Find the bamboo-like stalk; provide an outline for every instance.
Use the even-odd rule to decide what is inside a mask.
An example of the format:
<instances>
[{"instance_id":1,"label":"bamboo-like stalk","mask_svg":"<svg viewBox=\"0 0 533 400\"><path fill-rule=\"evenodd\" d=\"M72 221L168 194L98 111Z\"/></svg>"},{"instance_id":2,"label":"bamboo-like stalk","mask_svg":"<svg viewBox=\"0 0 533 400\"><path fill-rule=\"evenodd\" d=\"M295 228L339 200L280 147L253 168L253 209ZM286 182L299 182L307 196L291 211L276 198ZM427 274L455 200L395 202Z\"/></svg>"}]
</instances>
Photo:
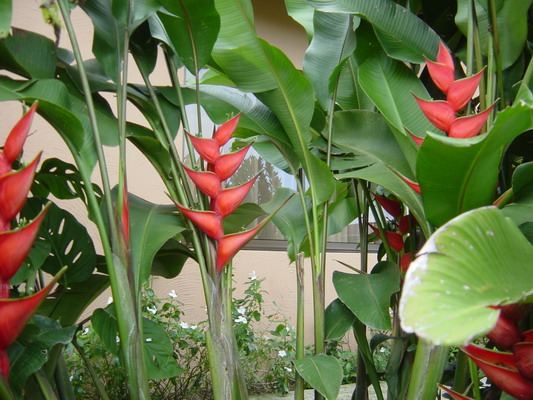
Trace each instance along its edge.
<instances>
[{"instance_id":1,"label":"bamboo-like stalk","mask_svg":"<svg viewBox=\"0 0 533 400\"><path fill-rule=\"evenodd\" d=\"M304 356L305 330L304 321L305 323L304 294L304 253L298 253L295 263L297 282L297 314L296 337L296 360L301 360ZM304 400L304 380L299 373L295 370L295 393L294 400Z\"/></svg>"},{"instance_id":2,"label":"bamboo-like stalk","mask_svg":"<svg viewBox=\"0 0 533 400\"><path fill-rule=\"evenodd\" d=\"M479 386L479 381L478 370L477 366L472 360L468 358L468 364L472 385L472 389L473 395L475 400L481 400L481 394Z\"/></svg>"},{"instance_id":3,"label":"bamboo-like stalk","mask_svg":"<svg viewBox=\"0 0 533 400\"><path fill-rule=\"evenodd\" d=\"M445 366L448 359L449 348L444 346L435 346L428 343L421 339L419 339L413 367L407 400L422 400L435 399L438 389L437 384L440 380Z\"/></svg>"},{"instance_id":4,"label":"bamboo-like stalk","mask_svg":"<svg viewBox=\"0 0 533 400\"><path fill-rule=\"evenodd\" d=\"M495 1L493 0L489 0L489 3L491 30L493 41L493 45L496 68L497 81L498 90L500 98L500 105L502 109L505 107L505 97L503 81L503 73L501 56L500 39L499 30L497 22L497 15Z\"/></svg>"},{"instance_id":5,"label":"bamboo-like stalk","mask_svg":"<svg viewBox=\"0 0 533 400\"><path fill-rule=\"evenodd\" d=\"M103 148L100 138L93 100L80 49L70 17L69 7L65 0L59 0L58 3L68 35L72 45L79 72L90 120L105 197L105 206L108 225L104 221L93 191L89 173L84 168L80 168L87 192L90 208L96 220L101 239L109 274L112 291L115 302L119 332L124 359L124 365L127 373L130 399L134 400L150 398L146 371L138 318L138 309L135 298L131 290L131 278L128 274L127 268L121 256L113 252L109 237L118 240L119 235L112 203L110 185ZM75 155L76 162L81 165L79 158ZM107 225L109 227L110 237L108 234Z\"/></svg>"},{"instance_id":6,"label":"bamboo-like stalk","mask_svg":"<svg viewBox=\"0 0 533 400\"><path fill-rule=\"evenodd\" d=\"M468 372L468 358L464 352L460 351L457 353L456 366L454 377L453 390L459 393L463 393L467 387L468 378L467 380Z\"/></svg>"}]
</instances>

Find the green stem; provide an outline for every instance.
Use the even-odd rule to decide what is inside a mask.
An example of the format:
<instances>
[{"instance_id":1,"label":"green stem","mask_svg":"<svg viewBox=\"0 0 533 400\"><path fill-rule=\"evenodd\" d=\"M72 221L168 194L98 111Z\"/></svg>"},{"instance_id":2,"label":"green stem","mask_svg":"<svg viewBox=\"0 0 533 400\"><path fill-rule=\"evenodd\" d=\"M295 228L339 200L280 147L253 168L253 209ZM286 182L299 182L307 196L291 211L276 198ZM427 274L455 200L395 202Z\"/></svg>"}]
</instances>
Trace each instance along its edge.
<instances>
[{"instance_id":1,"label":"green stem","mask_svg":"<svg viewBox=\"0 0 533 400\"><path fill-rule=\"evenodd\" d=\"M124 260L112 251L106 226L93 191L89 173L83 168L79 168L84 180L90 205L97 223L108 268L113 296L115 303L125 367L128 376L129 394L132 400L149 398L148 382L143 359L144 355L138 322L138 312L135 299L131 290L131 283ZM71 42L79 72L88 112L104 190L108 226L110 227L111 237L117 240L119 235L114 214L109 180L103 148L100 137L92 95L75 33L70 18L69 7L65 0L59 0L58 4ZM72 152L79 166L83 165L78 156Z\"/></svg>"},{"instance_id":2,"label":"green stem","mask_svg":"<svg viewBox=\"0 0 533 400\"><path fill-rule=\"evenodd\" d=\"M498 83L498 88L500 99L500 105L502 110L505 106L505 98L503 80L503 73L501 56L500 41L499 30L497 22L497 15L496 8L494 0L489 0L490 18L493 41L494 54L496 63L496 71Z\"/></svg>"},{"instance_id":3,"label":"green stem","mask_svg":"<svg viewBox=\"0 0 533 400\"><path fill-rule=\"evenodd\" d=\"M77 341L75 335L72 341L74 347L78 352L87 369L92 380L99 395L102 400L109 400L109 398L106 391L92 365L90 361L87 357L82 348Z\"/></svg>"},{"instance_id":4,"label":"green stem","mask_svg":"<svg viewBox=\"0 0 533 400\"><path fill-rule=\"evenodd\" d=\"M453 390L459 393L463 393L467 387L468 363L468 357L463 351L459 351L457 355L455 373L454 377Z\"/></svg>"},{"instance_id":5,"label":"green stem","mask_svg":"<svg viewBox=\"0 0 533 400\"><path fill-rule=\"evenodd\" d=\"M384 222L382 222L381 218L385 219L384 218L383 214L378 212L370 196L370 191L366 185L362 185L364 193L375 220L378 228L379 234L380 232L382 242L385 248L387 256L390 261L395 262L396 260L395 254L391 248L389 244L385 233L384 226Z\"/></svg>"},{"instance_id":6,"label":"green stem","mask_svg":"<svg viewBox=\"0 0 533 400\"><path fill-rule=\"evenodd\" d=\"M471 9L468 10L472 12L470 17L473 22L473 37L474 41L475 63L477 73L483 69L483 60L482 53L481 42L475 7L473 3L474 0L471 0L472 4ZM485 110L487 106L486 105L486 87L485 80L481 78L479 86L479 94L480 106L481 110Z\"/></svg>"},{"instance_id":7,"label":"green stem","mask_svg":"<svg viewBox=\"0 0 533 400\"><path fill-rule=\"evenodd\" d=\"M296 265L297 287L297 313L296 336L296 360L300 360L304 357L305 331L305 316L304 293L304 253L298 253L295 263ZM295 389L295 400L304 400L304 380L296 370Z\"/></svg>"},{"instance_id":8,"label":"green stem","mask_svg":"<svg viewBox=\"0 0 533 400\"><path fill-rule=\"evenodd\" d=\"M481 400L481 394L479 386L479 381L478 370L476 364L470 359L468 359L468 363L472 385L472 389L473 395L475 400Z\"/></svg>"},{"instance_id":9,"label":"green stem","mask_svg":"<svg viewBox=\"0 0 533 400\"><path fill-rule=\"evenodd\" d=\"M40 370L41 371L37 371L34 375L36 379L41 390L41 392L45 400L58 400L50 384L44 375L44 373Z\"/></svg>"},{"instance_id":10,"label":"green stem","mask_svg":"<svg viewBox=\"0 0 533 400\"><path fill-rule=\"evenodd\" d=\"M57 360L56 367L54 373L54 377L57 389L59 395L61 400L74 400L76 399L72 385L70 381L68 371L63 354L62 349Z\"/></svg>"},{"instance_id":11,"label":"green stem","mask_svg":"<svg viewBox=\"0 0 533 400\"><path fill-rule=\"evenodd\" d=\"M410 400L422 400L435 399L437 392L437 385L440 381L448 358L449 348L441 346L433 346L419 338L407 399Z\"/></svg>"},{"instance_id":12,"label":"green stem","mask_svg":"<svg viewBox=\"0 0 533 400\"><path fill-rule=\"evenodd\" d=\"M5 400L13 400L14 398L13 394L12 394L7 383L2 376L1 378L0 376L0 399Z\"/></svg>"},{"instance_id":13,"label":"green stem","mask_svg":"<svg viewBox=\"0 0 533 400\"><path fill-rule=\"evenodd\" d=\"M528 66L521 82L520 87L517 93L517 95L515 99L515 102L519 100L525 90L529 90L529 84L531 80L533 73L533 57L531 57Z\"/></svg>"}]
</instances>

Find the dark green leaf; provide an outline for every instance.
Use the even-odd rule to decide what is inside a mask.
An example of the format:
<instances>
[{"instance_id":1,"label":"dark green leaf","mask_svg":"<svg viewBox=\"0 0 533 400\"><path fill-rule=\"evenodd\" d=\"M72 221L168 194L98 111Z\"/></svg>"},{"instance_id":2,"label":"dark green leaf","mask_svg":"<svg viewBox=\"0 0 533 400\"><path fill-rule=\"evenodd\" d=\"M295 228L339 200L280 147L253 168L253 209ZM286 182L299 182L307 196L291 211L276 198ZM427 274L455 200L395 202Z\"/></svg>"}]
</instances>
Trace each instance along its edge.
<instances>
[{"instance_id":1,"label":"dark green leaf","mask_svg":"<svg viewBox=\"0 0 533 400\"><path fill-rule=\"evenodd\" d=\"M91 325L99 337L106 349L113 355L117 356L120 348L120 343L118 339L118 324L115 312L114 304L111 304L104 309L98 308L94 311L91 317Z\"/></svg>"},{"instance_id":2,"label":"dark green leaf","mask_svg":"<svg viewBox=\"0 0 533 400\"><path fill-rule=\"evenodd\" d=\"M313 19L314 12L314 8L309 5L306 0L285 0L285 3L288 15L300 24L305 30L307 35L309 42L313 36L314 32Z\"/></svg>"},{"instance_id":3,"label":"dark green leaf","mask_svg":"<svg viewBox=\"0 0 533 400\"><path fill-rule=\"evenodd\" d=\"M174 348L163 326L152 321L144 317L142 322L143 328L143 335L146 358L146 367L149 379L166 379L174 377L181 373L187 371L180 367L173 355Z\"/></svg>"},{"instance_id":4,"label":"dark green leaf","mask_svg":"<svg viewBox=\"0 0 533 400\"><path fill-rule=\"evenodd\" d=\"M325 340L340 340L351 328L356 317L353 314L339 299L336 299L325 309Z\"/></svg>"},{"instance_id":5,"label":"dark green leaf","mask_svg":"<svg viewBox=\"0 0 533 400\"><path fill-rule=\"evenodd\" d=\"M2 0L0 3L0 39L4 39L8 36L11 27L12 11L12 0Z\"/></svg>"},{"instance_id":6,"label":"dark green leaf","mask_svg":"<svg viewBox=\"0 0 533 400\"><path fill-rule=\"evenodd\" d=\"M309 356L293 361L298 372L306 382L319 392L329 400L336 400L342 383L343 373L342 368L339 361L334 356L320 355L315 356Z\"/></svg>"},{"instance_id":7,"label":"dark green leaf","mask_svg":"<svg viewBox=\"0 0 533 400\"><path fill-rule=\"evenodd\" d=\"M528 162L530 163L522 164L517 167L513 175L512 181L513 199L515 203L523 203L533 205L533 162Z\"/></svg>"}]
</instances>

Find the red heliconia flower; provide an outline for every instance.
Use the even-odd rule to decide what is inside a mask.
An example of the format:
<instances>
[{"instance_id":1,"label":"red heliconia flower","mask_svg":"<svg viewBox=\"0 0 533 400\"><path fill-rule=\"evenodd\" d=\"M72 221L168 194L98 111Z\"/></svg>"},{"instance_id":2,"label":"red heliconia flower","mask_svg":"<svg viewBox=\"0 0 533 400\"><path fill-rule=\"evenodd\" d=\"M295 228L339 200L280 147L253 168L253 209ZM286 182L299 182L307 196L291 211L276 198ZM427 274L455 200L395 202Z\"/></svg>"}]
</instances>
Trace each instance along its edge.
<instances>
[{"instance_id":1,"label":"red heliconia flower","mask_svg":"<svg viewBox=\"0 0 533 400\"><path fill-rule=\"evenodd\" d=\"M530 330L522 332L522 341L527 342L533 342L533 330Z\"/></svg>"},{"instance_id":2,"label":"red heliconia flower","mask_svg":"<svg viewBox=\"0 0 533 400\"><path fill-rule=\"evenodd\" d=\"M215 240L219 240L223 235L223 230L221 217L213 211L197 211L191 210L187 208L176 202L175 203L180 211L208 236Z\"/></svg>"},{"instance_id":3,"label":"red heliconia flower","mask_svg":"<svg viewBox=\"0 0 533 400\"><path fill-rule=\"evenodd\" d=\"M454 391L440 384L438 384L439 388L450 395L453 399L458 400L474 400Z\"/></svg>"},{"instance_id":4,"label":"red heliconia flower","mask_svg":"<svg viewBox=\"0 0 533 400\"><path fill-rule=\"evenodd\" d=\"M40 153L31 163L24 168L18 171L6 173L0 177L0 221L4 221L7 222L13 219L20 211L25 203L29 191L33 182L33 179L37 165L40 159Z\"/></svg>"},{"instance_id":5,"label":"red heliconia flower","mask_svg":"<svg viewBox=\"0 0 533 400\"><path fill-rule=\"evenodd\" d=\"M485 123L494 105L493 105L481 113L466 117L458 118L452 123L448 132L450 137L457 138L468 138L476 136L480 131Z\"/></svg>"},{"instance_id":6,"label":"red heliconia flower","mask_svg":"<svg viewBox=\"0 0 533 400\"><path fill-rule=\"evenodd\" d=\"M518 370L514 361L508 360L513 358L512 354L495 352L485 349L480 350L477 346L470 345L462 349L476 364L494 384L507 393L519 400L533 400L533 382L522 375ZM473 348L477 348L474 354L472 351Z\"/></svg>"},{"instance_id":7,"label":"red heliconia flower","mask_svg":"<svg viewBox=\"0 0 533 400\"><path fill-rule=\"evenodd\" d=\"M404 245L402 236L397 233L393 232L385 232L385 235L387 240L389 244L392 249L398 252L403 250ZM376 235L381 239L381 235L378 229L373 226L370 223L369 225Z\"/></svg>"},{"instance_id":8,"label":"red heliconia flower","mask_svg":"<svg viewBox=\"0 0 533 400\"><path fill-rule=\"evenodd\" d=\"M16 299L0 299L0 371L7 380L9 372L9 361L7 355L7 349L16 339L22 331L28 321L37 309L40 304L44 299L59 277L59 275L43 289L32 296Z\"/></svg>"},{"instance_id":9,"label":"red heliconia flower","mask_svg":"<svg viewBox=\"0 0 533 400\"><path fill-rule=\"evenodd\" d=\"M233 212L243 201L253 185L257 179L259 175L257 175L246 183L240 186L235 187L226 189L220 191L218 195L212 202L212 208L214 212L218 214L223 218L227 216Z\"/></svg>"},{"instance_id":10,"label":"red heliconia flower","mask_svg":"<svg viewBox=\"0 0 533 400\"><path fill-rule=\"evenodd\" d=\"M11 165L19 156L21 152L29 131L37 106L37 101L16 124L12 129L6 140L3 150L0 153L4 153L0 160L0 176L11 170Z\"/></svg>"},{"instance_id":11,"label":"red heliconia flower","mask_svg":"<svg viewBox=\"0 0 533 400\"><path fill-rule=\"evenodd\" d=\"M243 161L245 157L247 152L251 146L250 144L236 152L222 155L220 156L214 165L213 172L219 177L221 181L224 181L233 175L237 170Z\"/></svg>"},{"instance_id":12,"label":"red heliconia flower","mask_svg":"<svg viewBox=\"0 0 533 400\"><path fill-rule=\"evenodd\" d=\"M398 229L399 233L403 235L404 235L410 232L409 231L410 225L414 227L417 223L416 219L410 215L406 215L401 217L399 222Z\"/></svg>"},{"instance_id":13,"label":"red heliconia flower","mask_svg":"<svg viewBox=\"0 0 533 400\"><path fill-rule=\"evenodd\" d=\"M193 146L198 153L201 157L203 159L210 164L214 164L220 156L220 147L218 143L214 139L202 138L197 137L187 132Z\"/></svg>"},{"instance_id":14,"label":"red heliconia flower","mask_svg":"<svg viewBox=\"0 0 533 400\"><path fill-rule=\"evenodd\" d=\"M487 335L488 338L498 346L505 349L511 348L513 344L521 341L522 336L516 323L510 321L501 314L500 315L497 322L495 326Z\"/></svg>"},{"instance_id":15,"label":"red heliconia flower","mask_svg":"<svg viewBox=\"0 0 533 400\"><path fill-rule=\"evenodd\" d=\"M513 348L513 352L516 365L520 372L528 379L533 380L533 342L520 342L514 344Z\"/></svg>"},{"instance_id":16,"label":"red heliconia flower","mask_svg":"<svg viewBox=\"0 0 533 400\"><path fill-rule=\"evenodd\" d=\"M429 101L421 99L414 95L415 98L424 114L430 121L434 125L439 129L443 131L448 132L453 122L455 121L456 117L454 108L448 102L444 101Z\"/></svg>"},{"instance_id":17,"label":"red heliconia flower","mask_svg":"<svg viewBox=\"0 0 533 400\"><path fill-rule=\"evenodd\" d=\"M398 173L396 173L407 185L417 193L420 194L422 193L419 184L404 176Z\"/></svg>"},{"instance_id":18,"label":"red heliconia flower","mask_svg":"<svg viewBox=\"0 0 533 400\"><path fill-rule=\"evenodd\" d=\"M533 304L529 303L514 303L516 304L511 304L503 306L491 307L492 308L500 309L502 315L510 321L517 323L521 322L530 312L533 307Z\"/></svg>"},{"instance_id":19,"label":"red heliconia flower","mask_svg":"<svg viewBox=\"0 0 533 400\"><path fill-rule=\"evenodd\" d=\"M373 195L384 210L396 219L402 216L402 207L400 202L396 200L391 199L374 194Z\"/></svg>"},{"instance_id":20,"label":"red heliconia flower","mask_svg":"<svg viewBox=\"0 0 533 400\"><path fill-rule=\"evenodd\" d=\"M229 140L232 136L235 130L241 115L240 112L237 116L228 121L223 124L218 128L212 138L218 143L219 147L224 146Z\"/></svg>"},{"instance_id":21,"label":"red heliconia flower","mask_svg":"<svg viewBox=\"0 0 533 400\"><path fill-rule=\"evenodd\" d=\"M409 134L417 146L420 147L422 144L424 140L424 139L417 136L413 134L413 133L406 129Z\"/></svg>"},{"instance_id":22,"label":"red heliconia flower","mask_svg":"<svg viewBox=\"0 0 533 400\"><path fill-rule=\"evenodd\" d=\"M430 76L437 87L446 94L449 87L453 82L455 77L454 71L455 71L453 60L450 53L442 41L439 44L439 49L436 62L431 61L426 59L428 69Z\"/></svg>"},{"instance_id":23,"label":"red heliconia flower","mask_svg":"<svg viewBox=\"0 0 533 400\"><path fill-rule=\"evenodd\" d=\"M262 222L252 229L244 232L223 236L218 243L218 248L216 260L216 269L220 272L226 264L228 264L238 251L256 235L264 226L265 222Z\"/></svg>"},{"instance_id":24,"label":"red heliconia flower","mask_svg":"<svg viewBox=\"0 0 533 400\"><path fill-rule=\"evenodd\" d=\"M47 205L34 220L24 227L11 231L0 232L0 298L8 297L9 291L9 279L16 273L31 249L41 223L49 207Z\"/></svg>"},{"instance_id":25,"label":"red heliconia flower","mask_svg":"<svg viewBox=\"0 0 533 400\"><path fill-rule=\"evenodd\" d=\"M401 271L406 272L407 272L408 269L412 261L410 253L407 253L403 254L400 260L400 267Z\"/></svg>"},{"instance_id":26,"label":"red heliconia flower","mask_svg":"<svg viewBox=\"0 0 533 400\"><path fill-rule=\"evenodd\" d=\"M184 168L189 177L198 188L201 191L208 196L212 198L217 197L221 189L221 181L219 177L213 172L208 171L202 172L192 170L187 167L183 165Z\"/></svg>"},{"instance_id":27,"label":"red heliconia flower","mask_svg":"<svg viewBox=\"0 0 533 400\"><path fill-rule=\"evenodd\" d=\"M451 104L455 111L458 111L465 107L472 97L478 87L479 83L484 72L484 70L482 70L474 75L470 77L454 81L449 87L447 93L447 101Z\"/></svg>"}]
</instances>

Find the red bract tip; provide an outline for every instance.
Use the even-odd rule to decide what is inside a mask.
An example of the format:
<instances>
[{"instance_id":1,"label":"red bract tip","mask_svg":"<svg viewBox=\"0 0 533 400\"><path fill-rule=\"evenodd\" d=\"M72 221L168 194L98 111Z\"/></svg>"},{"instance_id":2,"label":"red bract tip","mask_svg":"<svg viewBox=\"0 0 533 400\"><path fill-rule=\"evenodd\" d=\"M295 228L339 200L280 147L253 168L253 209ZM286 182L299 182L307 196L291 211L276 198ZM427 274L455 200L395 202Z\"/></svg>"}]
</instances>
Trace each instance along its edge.
<instances>
[{"instance_id":1,"label":"red bract tip","mask_svg":"<svg viewBox=\"0 0 533 400\"><path fill-rule=\"evenodd\" d=\"M40 304L45 298L52 287L56 282L58 278L57 277L43 289L30 297L15 299L0 299L0 353L4 353L7 348L13 343L22 331L27 322L35 312ZM4 354L0 354L0 366L2 374L7 378L9 369L9 362L7 358Z\"/></svg>"},{"instance_id":2,"label":"red bract tip","mask_svg":"<svg viewBox=\"0 0 533 400\"><path fill-rule=\"evenodd\" d=\"M196 150L202 159L211 164L213 164L219 159L220 155L220 147L214 139L200 138L197 137L188 133L187 133L190 139L193 146Z\"/></svg>"},{"instance_id":3,"label":"red bract tip","mask_svg":"<svg viewBox=\"0 0 533 400\"><path fill-rule=\"evenodd\" d=\"M407 272L407 271L412 261L410 252L405 254L403 254L400 261L400 268L403 272Z\"/></svg>"},{"instance_id":4,"label":"red bract tip","mask_svg":"<svg viewBox=\"0 0 533 400\"><path fill-rule=\"evenodd\" d=\"M454 69L444 64L434 62L426 59L426 63L428 70L429 74L431 78L435 84L442 92L447 93L451 84L454 82Z\"/></svg>"},{"instance_id":5,"label":"red bract tip","mask_svg":"<svg viewBox=\"0 0 533 400\"><path fill-rule=\"evenodd\" d=\"M223 268L247 242L248 242L261 230L265 223L264 221L252 229L241 233L240 233L223 236L219 242L218 247L216 261L216 268L218 272L221 272Z\"/></svg>"},{"instance_id":6,"label":"red bract tip","mask_svg":"<svg viewBox=\"0 0 533 400\"><path fill-rule=\"evenodd\" d=\"M522 341L525 342L533 342L533 330L530 330L522 332Z\"/></svg>"},{"instance_id":7,"label":"red bract tip","mask_svg":"<svg viewBox=\"0 0 533 400\"><path fill-rule=\"evenodd\" d=\"M403 250L404 245L402 237L398 233L392 232L385 232L385 235L390 247L394 250L398 252ZM369 225L376 235L381 239L381 235L378 229L373 226L370 223Z\"/></svg>"},{"instance_id":8,"label":"red bract tip","mask_svg":"<svg viewBox=\"0 0 533 400\"><path fill-rule=\"evenodd\" d=\"M222 155L217 161L214 166L214 171L221 181L225 180L232 176L237 170L241 164L245 157L248 150L251 146L251 143L249 145L236 152Z\"/></svg>"},{"instance_id":9,"label":"red bract tip","mask_svg":"<svg viewBox=\"0 0 533 400\"><path fill-rule=\"evenodd\" d=\"M500 315L497 322L495 326L487 335L488 338L498 346L505 349L510 348L514 344L520 341L522 336L516 324L510 321L501 314Z\"/></svg>"},{"instance_id":10,"label":"red bract tip","mask_svg":"<svg viewBox=\"0 0 533 400\"><path fill-rule=\"evenodd\" d=\"M447 94L447 100L453 107L455 111L462 109L468 102L472 97L478 86L481 78L483 74L484 70L471 77L455 81L450 85Z\"/></svg>"},{"instance_id":11,"label":"red bract tip","mask_svg":"<svg viewBox=\"0 0 533 400\"><path fill-rule=\"evenodd\" d=\"M512 353L503 352L499 352L487 349L486 348L471 344L467 345L460 348L471 358L476 358L488 363L502 366L506 368L514 371L518 371L514 358Z\"/></svg>"},{"instance_id":12,"label":"red bract tip","mask_svg":"<svg viewBox=\"0 0 533 400\"><path fill-rule=\"evenodd\" d=\"M30 164L21 170L6 174L0 177L0 218L5 221L9 221L12 219L19 213L26 201L27 195L33 182L33 179L37 165L40 159L40 153Z\"/></svg>"},{"instance_id":13,"label":"red bract tip","mask_svg":"<svg viewBox=\"0 0 533 400\"><path fill-rule=\"evenodd\" d=\"M513 352L517 367L522 374L527 378L533 380L533 343L516 343L513 347Z\"/></svg>"},{"instance_id":14,"label":"red bract tip","mask_svg":"<svg viewBox=\"0 0 533 400\"><path fill-rule=\"evenodd\" d=\"M226 122L220 126L214 134L213 138L218 144L221 147L227 143L233 134L239 121L241 115L240 112L237 116Z\"/></svg>"},{"instance_id":15,"label":"red bract tip","mask_svg":"<svg viewBox=\"0 0 533 400\"><path fill-rule=\"evenodd\" d=\"M12 231L1 232L0 235L0 264L0 277L3 282L7 282L17 271L27 256L32 246L38 231L40 225L49 207L47 205L36 218L29 224L19 229Z\"/></svg>"},{"instance_id":16,"label":"red bract tip","mask_svg":"<svg viewBox=\"0 0 533 400\"><path fill-rule=\"evenodd\" d=\"M443 64L454 71L454 64L453 59L450 53L447 48L442 41L439 44L439 50L437 56L437 63Z\"/></svg>"},{"instance_id":17,"label":"red bract tip","mask_svg":"<svg viewBox=\"0 0 533 400\"><path fill-rule=\"evenodd\" d=\"M414 96L420 107L425 116L429 119L429 121L439 129L448 132L452 124L456 118L455 111L453 107L449 103L445 101L429 101L423 100L414 95Z\"/></svg>"},{"instance_id":18,"label":"red bract tip","mask_svg":"<svg viewBox=\"0 0 533 400\"><path fill-rule=\"evenodd\" d=\"M494 104L487 109L481 113L475 115L459 118L456 119L452 124L448 132L450 137L457 138L468 138L476 136L480 131L485 123L488 116L494 106Z\"/></svg>"},{"instance_id":19,"label":"red bract tip","mask_svg":"<svg viewBox=\"0 0 533 400\"><path fill-rule=\"evenodd\" d=\"M217 197L221 189L221 181L215 173L207 171L208 172L201 172L192 170L183 165L184 168L189 177L198 188L201 191L208 196L212 198Z\"/></svg>"},{"instance_id":20,"label":"red bract tip","mask_svg":"<svg viewBox=\"0 0 533 400\"><path fill-rule=\"evenodd\" d=\"M402 216L402 207L400 202L396 200L394 200L387 198L374 194L373 195L381 206L388 213L395 218L398 218Z\"/></svg>"},{"instance_id":21,"label":"red bract tip","mask_svg":"<svg viewBox=\"0 0 533 400\"><path fill-rule=\"evenodd\" d=\"M230 214L239 206L246 196L257 179L258 175L248 182L240 186L226 189L222 190L216 198L213 203L213 211L218 214L223 218Z\"/></svg>"},{"instance_id":22,"label":"red bract tip","mask_svg":"<svg viewBox=\"0 0 533 400\"><path fill-rule=\"evenodd\" d=\"M438 384L439 388L450 395L453 399L458 400L474 400L470 398L456 392L440 384Z\"/></svg>"},{"instance_id":23,"label":"red bract tip","mask_svg":"<svg viewBox=\"0 0 533 400\"><path fill-rule=\"evenodd\" d=\"M414 227L415 226L417 222L415 218L409 215L405 215L407 216L404 216L400 219L398 228L399 232L403 235L409 232L409 229L410 225Z\"/></svg>"},{"instance_id":24,"label":"red bract tip","mask_svg":"<svg viewBox=\"0 0 533 400\"><path fill-rule=\"evenodd\" d=\"M528 315L532 308L533 304L529 303L516 303L498 307L501 311L501 313L504 317L513 322L518 323L522 321Z\"/></svg>"},{"instance_id":25,"label":"red bract tip","mask_svg":"<svg viewBox=\"0 0 533 400\"><path fill-rule=\"evenodd\" d=\"M399 178L401 179L416 192L416 193L421 194L421 189L419 185L415 182L408 178L398 173L396 173Z\"/></svg>"},{"instance_id":26,"label":"red bract tip","mask_svg":"<svg viewBox=\"0 0 533 400\"><path fill-rule=\"evenodd\" d=\"M414 135L413 133L406 129L409 134L417 146L420 147L422 144L424 140L424 139Z\"/></svg>"},{"instance_id":27,"label":"red bract tip","mask_svg":"<svg viewBox=\"0 0 533 400\"><path fill-rule=\"evenodd\" d=\"M32 106L28 111L16 124L11 131L5 143L3 151L6 159L8 162L10 164L17 159L21 152L29 131L37 106L37 102L32 105Z\"/></svg>"},{"instance_id":28,"label":"red bract tip","mask_svg":"<svg viewBox=\"0 0 533 400\"><path fill-rule=\"evenodd\" d=\"M485 359L470 355L468 351L465 351L476 364L494 384L507 393L519 400L533 400L533 382L525 378L521 373L514 369L510 369L503 364L497 361L493 362Z\"/></svg>"},{"instance_id":29,"label":"red bract tip","mask_svg":"<svg viewBox=\"0 0 533 400\"><path fill-rule=\"evenodd\" d=\"M199 228L208 236L215 240L219 240L223 235L223 229L221 219L218 215L211 211L197 211L191 210L187 208L176 202L175 203L179 209L193 224Z\"/></svg>"}]
</instances>

